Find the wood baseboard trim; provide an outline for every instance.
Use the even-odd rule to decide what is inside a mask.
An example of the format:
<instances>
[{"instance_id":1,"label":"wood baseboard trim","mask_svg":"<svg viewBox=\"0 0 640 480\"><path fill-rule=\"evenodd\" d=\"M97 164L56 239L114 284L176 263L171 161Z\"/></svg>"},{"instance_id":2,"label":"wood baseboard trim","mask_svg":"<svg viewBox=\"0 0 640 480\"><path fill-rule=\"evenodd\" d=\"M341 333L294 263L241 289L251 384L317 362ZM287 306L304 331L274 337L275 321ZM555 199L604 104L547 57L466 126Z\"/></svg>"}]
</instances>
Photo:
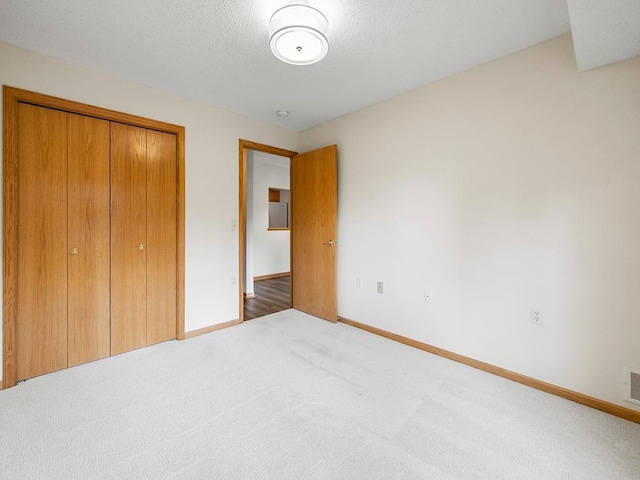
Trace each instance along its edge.
<instances>
[{"instance_id":1,"label":"wood baseboard trim","mask_svg":"<svg viewBox=\"0 0 640 480\"><path fill-rule=\"evenodd\" d=\"M185 333L185 339L188 339L203 335L234 326L238 325L242 323L239 319L230 321L191 331Z\"/></svg>"},{"instance_id":2,"label":"wood baseboard trim","mask_svg":"<svg viewBox=\"0 0 640 480\"><path fill-rule=\"evenodd\" d=\"M507 379L545 392L630 421L640 424L640 412L633 410L592 397L527 376L468 357L445 350L428 344L343 317L339 317L337 321L427 352Z\"/></svg>"},{"instance_id":3,"label":"wood baseboard trim","mask_svg":"<svg viewBox=\"0 0 640 480\"><path fill-rule=\"evenodd\" d=\"M271 274L267 275L257 276L254 277L254 282L260 281L262 280L266 280L278 278L285 277L290 275L290 272L283 272L281 273Z\"/></svg>"}]
</instances>

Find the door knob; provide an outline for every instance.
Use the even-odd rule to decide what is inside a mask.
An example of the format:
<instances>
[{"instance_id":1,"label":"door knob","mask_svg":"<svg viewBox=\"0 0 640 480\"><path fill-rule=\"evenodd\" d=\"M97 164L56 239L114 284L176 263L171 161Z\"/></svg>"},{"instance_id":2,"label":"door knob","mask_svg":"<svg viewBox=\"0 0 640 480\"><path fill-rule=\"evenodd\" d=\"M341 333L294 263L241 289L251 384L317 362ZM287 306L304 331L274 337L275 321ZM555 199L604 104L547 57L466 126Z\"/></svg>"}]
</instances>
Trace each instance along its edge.
<instances>
[{"instance_id":1,"label":"door knob","mask_svg":"<svg viewBox=\"0 0 640 480\"><path fill-rule=\"evenodd\" d=\"M76 255L78 252L78 248L72 248L70 252L72 255Z\"/></svg>"},{"instance_id":2,"label":"door knob","mask_svg":"<svg viewBox=\"0 0 640 480\"><path fill-rule=\"evenodd\" d=\"M337 243L337 241L331 240L330 239L327 243L323 243L323 245L332 246L336 245Z\"/></svg>"},{"instance_id":3,"label":"door knob","mask_svg":"<svg viewBox=\"0 0 640 480\"><path fill-rule=\"evenodd\" d=\"M145 250L144 249L144 245L142 244L141 244L138 246L138 250L141 251Z\"/></svg>"}]
</instances>

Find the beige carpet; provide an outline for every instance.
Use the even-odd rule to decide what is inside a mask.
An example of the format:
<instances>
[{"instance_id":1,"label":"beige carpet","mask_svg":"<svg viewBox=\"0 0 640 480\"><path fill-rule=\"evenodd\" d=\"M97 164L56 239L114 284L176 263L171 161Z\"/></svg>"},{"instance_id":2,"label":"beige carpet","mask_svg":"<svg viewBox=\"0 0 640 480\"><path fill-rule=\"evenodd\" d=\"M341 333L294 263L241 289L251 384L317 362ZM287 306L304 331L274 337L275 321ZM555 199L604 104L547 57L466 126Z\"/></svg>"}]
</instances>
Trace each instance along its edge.
<instances>
[{"instance_id":1,"label":"beige carpet","mask_svg":"<svg viewBox=\"0 0 640 480\"><path fill-rule=\"evenodd\" d=\"M580 479L640 480L640 426L343 325L336 325L290 310L184 342L170 342L33 379L0 393L0 479L236 479Z\"/></svg>"}]
</instances>

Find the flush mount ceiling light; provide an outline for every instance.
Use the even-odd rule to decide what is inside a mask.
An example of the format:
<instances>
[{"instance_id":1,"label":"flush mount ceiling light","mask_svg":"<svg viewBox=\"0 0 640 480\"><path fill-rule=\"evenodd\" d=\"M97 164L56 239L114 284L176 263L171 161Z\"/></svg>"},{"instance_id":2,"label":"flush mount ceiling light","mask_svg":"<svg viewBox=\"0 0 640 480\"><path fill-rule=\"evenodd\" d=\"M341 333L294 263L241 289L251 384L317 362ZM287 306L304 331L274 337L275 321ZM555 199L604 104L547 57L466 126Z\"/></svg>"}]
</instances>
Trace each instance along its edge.
<instances>
[{"instance_id":1,"label":"flush mount ceiling light","mask_svg":"<svg viewBox=\"0 0 640 480\"><path fill-rule=\"evenodd\" d=\"M310 6L306 0L291 0L288 5L277 10L272 16L269 24L270 30L270 45L272 53L279 59L287 63L295 65L310 65L323 59L328 51L328 41L326 37L328 22L325 16L318 10Z\"/></svg>"}]
</instances>

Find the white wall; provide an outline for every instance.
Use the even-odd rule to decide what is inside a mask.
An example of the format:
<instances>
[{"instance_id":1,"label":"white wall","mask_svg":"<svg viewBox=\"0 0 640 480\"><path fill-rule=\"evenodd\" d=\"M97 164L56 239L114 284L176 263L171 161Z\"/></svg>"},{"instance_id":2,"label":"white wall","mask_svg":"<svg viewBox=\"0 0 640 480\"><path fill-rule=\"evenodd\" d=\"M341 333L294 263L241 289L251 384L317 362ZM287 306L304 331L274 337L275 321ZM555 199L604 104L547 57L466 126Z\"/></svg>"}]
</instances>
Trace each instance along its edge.
<instances>
[{"instance_id":1,"label":"white wall","mask_svg":"<svg viewBox=\"0 0 640 480\"><path fill-rule=\"evenodd\" d=\"M577 73L569 34L440 82L301 133L301 152L337 142L339 151L339 315L368 324L636 410L640 408L622 399L623 366L640 367L640 57L587 72ZM533 326L530 320L530 307L543 308L544 326ZM434 289L433 304L423 302L423 289ZM384 281L384 295L376 294L375 281ZM355 288L356 275L364 277L363 289Z\"/></svg>"},{"instance_id":2,"label":"white wall","mask_svg":"<svg viewBox=\"0 0 640 480\"><path fill-rule=\"evenodd\" d=\"M247 165L246 170L246 182L247 186L246 191L246 228L245 237L244 278L243 285L245 294L249 297L254 296L254 236L253 232L254 228L254 156L256 152L247 149L246 154Z\"/></svg>"},{"instance_id":3,"label":"white wall","mask_svg":"<svg viewBox=\"0 0 640 480\"><path fill-rule=\"evenodd\" d=\"M289 189L290 180L288 158L278 157L260 152L254 152L253 210L253 238L254 276L260 276L286 272L290 271L290 230L268 231L268 188Z\"/></svg>"},{"instance_id":4,"label":"white wall","mask_svg":"<svg viewBox=\"0 0 640 480\"><path fill-rule=\"evenodd\" d=\"M298 136L293 132L200 104L137 84L8 45L0 42L0 83L180 125L186 127L186 213L185 324L187 332L238 318L238 286L232 282L238 275L238 232L233 230L233 224L238 218L238 142L240 138L292 150L296 150Z\"/></svg>"}]
</instances>

